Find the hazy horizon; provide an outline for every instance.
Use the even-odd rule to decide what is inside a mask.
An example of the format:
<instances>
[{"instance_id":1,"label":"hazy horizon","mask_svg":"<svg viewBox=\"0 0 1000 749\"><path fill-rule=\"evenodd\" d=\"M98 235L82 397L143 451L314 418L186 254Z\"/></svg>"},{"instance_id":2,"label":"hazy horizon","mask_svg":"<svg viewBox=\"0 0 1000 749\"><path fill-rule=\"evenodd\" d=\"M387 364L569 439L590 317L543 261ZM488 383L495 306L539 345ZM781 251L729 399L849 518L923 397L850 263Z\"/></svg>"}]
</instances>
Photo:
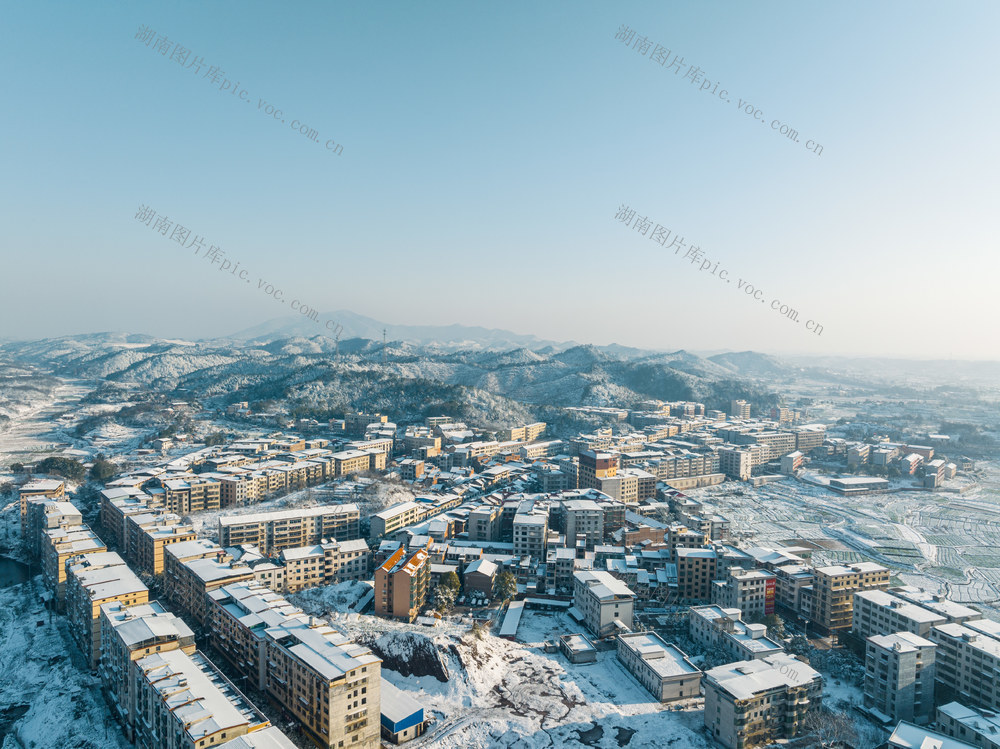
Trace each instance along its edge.
<instances>
[{"instance_id":1,"label":"hazy horizon","mask_svg":"<svg viewBox=\"0 0 1000 749\"><path fill-rule=\"evenodd\" d=\"M2 199L8 212L4 274L0 278L0 337L24 340L115 330L189 340L222 337L288 314L291 300L322 310L348 309L386 323L483 326L546 339L650 349L981 361L1000 360L989 320L999 320L995 298L999 104L987 93L1000 56L992 38L1000 7L986 1L953 6L893 1L871 6L774 3L767 6L639 3L474 6L448 1L425 6L303 3L279 7L257 2L147 6L30 4L7 6L0 56L10 69ZM683 237L731 275L730 284L615 218L623 204ZM135 219L142 205L221 248L249 274L244 280ZM660 44L730 93L730 103L651 59ZM824 328L818 336L769 308L774 300ZM177 43L202 62L199 72L173 58ZM164 55L144 40L142 28L170 38ZM769 125L776 119L798 130L802 143L791 141ZM318 131L318 141L289 128L295 119ZM615 38L624 24L636 33L627 46ZM760 300L737 289L747 282L764 293ZM823 144L819 156L805 148L806 140Z\"/></svg>"}]
</instances>

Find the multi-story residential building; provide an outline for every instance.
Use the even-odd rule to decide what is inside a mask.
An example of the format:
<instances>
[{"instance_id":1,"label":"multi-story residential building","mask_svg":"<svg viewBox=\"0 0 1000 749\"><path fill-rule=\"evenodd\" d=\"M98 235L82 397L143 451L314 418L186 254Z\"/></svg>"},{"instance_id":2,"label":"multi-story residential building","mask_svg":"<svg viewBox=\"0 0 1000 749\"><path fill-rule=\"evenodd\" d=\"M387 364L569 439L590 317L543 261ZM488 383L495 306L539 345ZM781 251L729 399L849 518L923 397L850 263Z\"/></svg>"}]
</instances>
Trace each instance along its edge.
<instances>
[{"instance_id":1,"label":"multi-story residential building","mask_svg":"<svg viewBox=\"0 0 1000 749\"><path fill-rule=\"evenodd\" d=\"M35 479L24 484L18 489L22 533L22 537L26 537L27 527L27 506L30 499L37 498L60 499L65 497L65 484L62 480L44 479Z\"/></svg>"},{"instance_id":2,"label":"multi-story residential building","mask_svg":"<svg viewBox=\"0 0 1000 749\"><path fill-rule=\"evenodd\" d=\"M1000 683L995 676L1000 670L1000 640L986 632L973 629L977 622L969 622L971 626L956 624L944 624L933 627L927 639L937 645L936 658L936 678L941 685L951 690L962 702L990 710L1000 710Z\"/></svg>"},{"instance_id":3,"label":"multi-story residential building","mask_svg":"<svg viewBox=\"0 0 1000 749\"><path fill-rule=\"evenodd\" d=\"M200 625L204 626L208 620L207 593L225 585L254 579L253 570L244 562L233 562L231 556L220 547L210 541L201 539L172 545L166 548L163 582L164 595L171 604L189 616Z\"/></svg>"},{"instance_id":4,"label":"multi-story residential building","mask_svg":"<svg viewBox=\"0 0 1000 749\"><path fill-rule=\"evenodd\" d=\"M607 572L582 570L574 572L574 607L576 616L597 636L602 638L613 634L623 627L631 629L633 622L633 611L635 595L627 585Z\"/></svg>"},{"instance_id":5,"label":"multi-story residential building","mask_svg":"<svg viewBox=\"0 0 1000 749\"><path fill-rule=\"evenodd\" d=\"M104 552L76 557L67 561L66 604L71 634L83 653L90 668L96 669L101 653L101 605L118 601L125 606L148 603L148 589L115 552Z\"/></svg>"},{"instance_id":6,"label":"multi-story residential building","mask_svg":"<svg viewBox=\"0 0 1000 749\"><path fill-rule=\"evenodd\" d=\"M576 553L574 548L548 548L546 562L546 588L547 592L558 594L571 592L573 588L573 575L575 568Z\"/></svg>"},{"instance_id":7,"label":"multi-story residential building","mask_svg":"<svg viewBox=\"0 0 1000 749\"><path fill-rule=\"evenodd\" d=\"M413 621L426 601L429 586L430 568L427 550L419 549L408 555L404 549L400 548L375 570L375 611L378 615L398 618Z\"/></svg>"},{"instance_id":8,"label":"multi-story residential building","mask_svg":"<svg viewBox=\"0 0 1000 749\"><path fill-rule=\"evenodd\" d=\"M724 608L735 608L740 610L743 617L750 619L757 618L774 613L776 594L776 574L760 570L746 570L739 568L732 568L724 579L713 581L711 589L711 601Z\"/></svg>"},{"instance_id":9,"label":"multi-story residential building","mask_svg":"<svg viewBox=\"0 0 1000 749\"><path fill-rule=\"evenodd\" d=\"M767 627L762 624L745 623L740 617L740 610L736 608L725 608L715 605L691 607L688 611L689 635L693 641L712 651L734 660L759 660L783 652L783 646L767 637Z\"/></svg>"},{"instance_id":10,"label":"multi-story residential building","mask_svg":"<svg viewBox=\"0 0 1000 749\"><path fill-rule=\"evenodd\" d=\"M704 673L702 682L705 692L704 722L714 739L728 749L746 749L776 740L793 738L801 732L808 711L819 703L822 692L822 676L803 662L784 652L764 659L731 663L714 668Z\"/></svg>"},{"instance_id":11,"label":"multi-story residential building","mask_svg":"<svg viewBox=\"0 0 1000 749\"><path fill-rule=\"evenodd\" d=\"M182 620L169 613L157 601L131 606L116 601L101 606L100 622L101 632L101 650L99 672L105 692L113 712L123 727L127 738L136 741L135 721L138 710L136 688L138 683L136 661L153 653L179 649L190 655L196 650L194 634Z\"/></svg>"},{"instance_id":12,"label":"multi-story residential building","mask_svg":"<svg viewBox=\"0 0 1000 749\"><path fill-rule=\"evenodd\" d=\"M853 445L848 449L847 456L847 467L852 470L856 469L860 466L868 463L870 458L871 446L867 444L861 443L862 444Z\"/></svg>"},{"instance_id":13,"label":"multi-story residential building","mask_svg":"<svg viewBox=\"0 0 1000 749\"><path fill-rule=\"evenodd\" d=\"M181 522L179 517L170 513L163 513L152 522L141 525L135 522L137 516L129 517L129 559L138 571L156 575L162 574L164 570L164 549L173 544L191 541L197 538L193 526Z\"/></svg>"},{"instance_id":14,"label":"multi-story residential building","mask_svg":"<svg viewBox=\"0 0 1000 749\"><path fill-rule=\"evenodd\" d=\"M869 590L855 593L853 607L853 633L862 639L877 635L887 635L898 632L908 632L925 638L929 635L931 627L949 622L947 618L917 604L902 599L882 590ZM899 718L909 720L913 718Z\"/></svg>"},{"instance_id":15,"label":"multi-story residential building","mask_svg":"<svg viewBox=\"0 0 1000 749\"><path fill-rule=\"evenodd\" d=\"M875 589L885 590L889 584L890 571L879 564L865 562L846 566L838 565L816 568L814 572L812 621L832 634L849 630L853 622L854 592Z\"/></svg>"},{"instance_id":16,"label":"multi-story residential building","mask_svg":"<svg viewBox=\"0 0 1000 749\"><path fill-rule=\"evenodd\" d=\"M429 516L429 509L426 505L411 501L407 501L373 514L370 519L370 537L374 539L391 536L398 531L410 525L420 522Z\"/></svg>"},{"instance_id":17,"label":"multi-story residential building","mask_svg":"<svg viewBox=\"0 0 1000 749\"><path fill-rule=\"evenodd\" d=\"M666 642L653 632L643 633L622 633L617 638L617 658L636 679L660 702L668 702L691 697L698 697L700 693L701 672L679 648Z\"/></svg>"},{"instance_id":18,"label":"multi-story residential building","mask_svg":"<svg viewBox=\"0 0 1000 749\"><path fill-rule=\"evenodd\" d=\"M357 748L362 749L378 749L380 742L380 709L381 661L367 648L356 644L321 620L299 614L265 630L266 693L295 716L314 743L323 749Z\"/></svg>"},{"instance_id":19,"label":"multi-story residential building","mask_svg":"<svg viewBox=\"0 0 1000 749\"><path fill-rule=\"evenodd\" d=\"M601 480L616 477L618 470L618 456L610 452L591 450L584 450L579 454L578 473L578 487L583 488L590 488L603 490Z\"/></svg>"},{"instance_id":20,"label":"multi-story residential building","mask_svg":"<svg viewBox=\"0 0 1000 749\"><path fill-rule=\"evenodd\" d=\"M36 558L41 556L42 535L44 531L60 528L66 528L79 526L83 524L82 516L79 510L70 502L37 497L29 500L27 504L27 533L25 540L30 554Z\"/></svg>"},{"instance_id":21,"label":"multi-story residential building","mask_svg":"<svg viewBox=\"0 0 1000 749\"><path fill-rule=\"evenodd\" d=\"M796 564L792 563L774 567L774 573L776 577L776 603L783 608L800 616L810 613L803 610L802 594L807 588L811 593L814 580L813 568L803 564Z\"/></svg>"},{"instance_id":22,"label":"multi-story residential building","mask_svg":"<svg viewBox=\"0 0 1000 749\"><path fill-rule=\"evenodd\" d=\"M136 662L137 724L140 745L160 749L202 749L209 746L219 746L239 737L269 728L270 723L201 652L187 653L179 648L147 655Z\"/></svg>"},{"instance_id":23,"label":"multi-story residential building","mask_svg":"<svg viewBox=\"0 0 1000 749\"><path fill-rule=\"evenodd\" d=\"M548 535L548 514L543 510L537 510L526 512L517 512L513 519L513 552L515 557L529 557L540 561L545 558L546 543Z\"/></svg>"},{"instance_id":24,"label":"multi-story residential building","mask_svg":"<svg viewBox=\"0 0 1000 749\"><path fill-rule=\"evenodd\" d=\"M929 723L934 716L935 644L920 636L909 632L900 632L891 634L867 637L866 654L866 669L864 685L864 704L895 720L904 720L921 724Z\"/></svg>"},{"instance_id":25,"label":"multi-story residential building","mask_svg":"<svg viewBox=\"0 0 1000 749\"><path fill-rule=\"evenodd\" d=\"M371 568L372 555L367 543L363 538L345 541L330 541L315 545L283 550L279 559L285 569L284 580L284 591L290 593L314 586L337 583L347 580L360 580L367 579Z\"/></svg>"},{"instance_id":26,"label":"multi-story residential building","mask_svg":"<svg viewBox=\"0 0 1000 749\"><path fill-rule=\"evenodd\" d=\"M942 733L901 720L895 727L888 739L880 746L885 749L977 749L974 744L952 738Z\"/></svg>"},{"instance_id":27,"label":"multi-story residential building","mask_svg":"<svg viewBox=\"0 0 1000 749\"><path fill-rule=\"evenodd\" d=\"M710 601L712 593L712 582L717 576L717 552L713 549L679 547L674 550L677 569L677 595L679 600L688 602L701 601Z\"/></svg>"},{"instance_id":28,"label":"multi-story residential building","mask_svg":"<svg viewBox=\"0 0 1000 749\"><path fill-rule=\"evenodd\" d=\"M744 447L727 446L719 448L717 452L719 460L719 470L727 476L743 481L750 480L753 464L752 451Z\"/></svg>"},{"instance_id":29,"label":"multi-story residential building","mask_svg":"<svg viewBox=\"0 0 1000 749\"><path fill-rule=\"evenodd\" d=\"M948 736L966 742L979 749L1000 749L1000 716L991 711L980 710L957 702L951 702L937 708L936 719L938 730Z\"/></svg>"},{"instance_id":30,"label":"multi-story residential building","mask_svg":"<svg viewBox=\"0 0 1000 749\"><path fill-rule=\"evenodd\" d=\"M562 502L562 508L565 525L566 545L573 549L580 540L587 549L592 549L603 541L604 535L604 511L598 503L592 500L579 499Z\"/></svg>"},{"instance_id":31,"label":"multi-story residential building","mask_svg":"<svg viewBox=\"0 0 1000 749\"><path fill-rule=\"evenodd\" d=\"M262 553L269 556L277 554L283 550L315 545L327 539L342 541L357 539L359 535L360 511L356 504L341 504L252 514L223 516L219 518L219 543L225 547L248 544L256 546Z\"/></svg>"},{"instance_id":32,"label":"multi-story residential building","mask_svg":"<svg viewBox=\"0 0 1000 749\"><path fill-rule=\"evenodd\" d=\"M741 399L733 399L730 404L729 414L734 418L739 419L749 419L751 406L748 401Z\"/></svg>"},{"instance_id":33,"label":"multi-story residential building","mask_svg":"<svg viewBox=\"0 0 1000 749\"><path fill-rule=\"evenodd\" d=\"M811 424L792 429L792 431L795 436L795 449L807 454L812 450L823 445L826 438L826 426L821 424Z\"/></svg>"},{"instance_id":34,"label":"multi-story residential building","mask_svg":"<svg viewBox=\"0 0 1000 749\"><path fill-rule=\"evenodd\" d=\"M470 510L467 527L469 540L475 542L487 542L499 540L501 532L501 508L493 505L482 505Z\"/></svg>"},{"instance_id":35,"label":"multi-story residential building","mask_svg":"<svg viewBox=\"0 0 1000 749\"><path fill-rule=\"evenodd\" d=\"M888 592L896 597L919 605L924 608L942 616L949 623L962 623L982 620L983 616L981 612L973 608L948 600L944 595L934 594L913 586L899 586L888 589Z\"/></svg>"},{"instance_id":36,"label":"multi-story residential building","mask_svg":"<svg viewBox=\"0 0 1000 749\"><path fill-rule=\"evenodd\" d=\"M60 609L65 596L66 563L68 559L88 554L107 552L107 548L98 536L84 523L78 526L53 528L42 532L40 545L43 579L46 585L53 594L57 605Z\"/></svg>"},{"instance_id":37,"label":"multi-story residential building","mask_svg":"<svg viewBox=\"0 0 1000 749\"><path fill-rule=\"evenodd\" d=\"M391 449L391 440L389 440L389 450L367 450L355 449L338 452L333 454L335 476L339 477L366 471L384 470L386 466L386 458Z\"/></svg>"},{"instance_id":38,"label":"multi-story residential building","mask_svg":"<svg viewBox=\"0 0 1000 749\"><path fill-rule=\"evenodd\" d=\"M220 481L213 479L192 476L181 478L167 479L159 481L162 492L163 509L181 516L185 516L193 512L221 509L221 490Z\"/></svg>"}]
</instances>

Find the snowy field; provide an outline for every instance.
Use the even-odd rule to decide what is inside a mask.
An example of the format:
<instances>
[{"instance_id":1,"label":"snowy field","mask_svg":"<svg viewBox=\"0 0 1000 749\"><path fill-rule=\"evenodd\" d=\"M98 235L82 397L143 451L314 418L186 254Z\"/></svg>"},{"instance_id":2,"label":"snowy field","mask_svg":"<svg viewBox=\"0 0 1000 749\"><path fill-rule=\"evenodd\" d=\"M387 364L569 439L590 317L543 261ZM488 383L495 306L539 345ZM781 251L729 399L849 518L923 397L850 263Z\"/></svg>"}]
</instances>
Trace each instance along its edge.
<instances>
[{"instance_id":1,"label":"snowy field","mask_svg":"<svg viewBox=\"0 0 1000 749\"><path fill-rule=\"evenodd\" d=\"M733 537L744 545L813 545L813 563L824 564L874 561L892 568L899 581L949 595L952 600L979 605L986 613L1000 618L1000 519L1000 463L983 461L978 463L974 472L945 483L948 491L925 491L909 490L852 497L842 496L817 485L789 478L759 487L729 484L685 492L694 499L709 504L732 521ZM894 482L900 488L907 482Z\"/></svg>"}]
</instances>

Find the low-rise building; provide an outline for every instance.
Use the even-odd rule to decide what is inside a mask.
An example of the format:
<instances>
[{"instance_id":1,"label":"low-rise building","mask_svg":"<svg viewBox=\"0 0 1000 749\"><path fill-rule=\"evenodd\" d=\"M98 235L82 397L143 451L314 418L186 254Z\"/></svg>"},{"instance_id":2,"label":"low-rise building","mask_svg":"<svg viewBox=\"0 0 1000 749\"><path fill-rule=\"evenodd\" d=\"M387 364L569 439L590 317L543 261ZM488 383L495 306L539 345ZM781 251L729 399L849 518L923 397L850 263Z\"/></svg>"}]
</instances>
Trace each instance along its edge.
<instances>
[{"instance_id":1,"label":"low-rise building","mask_svg":"<svg viewBox=\"0 0 1000 749\"><path fill-rule=\"evenodd\" d=\"M651 632L620 634L617 639L617 658L659 702L668 702L691 697L698 697L700 693L701 672L680 649Z\"/></svg>"},{"instance_id":2,"label":"low-rise building","mask_svg":"<svg viewBox=\"0 0 1000 749\"><path fill-rule=\"evenodd\" d=\"M1000 749L1000 717L994 712L976 709L957 702L951 702L937 708L936 721L938 730L947 736L966 742L980 749Z\"/></svg>"},{"instance_id":3,"label":"low-rise building","mask_svg":"<svg viewBox=\"0 0 1000 749\"><path fill-rule=\"evenodd\" d=\"M741 618L741 611L737 608L725 608L715 605L691 607L688 611L689 633L692 640L709 650L734 660L760 660L783 652L783 646L767 637L767 627L762 624L745 623Z\"/></svg>"}]
</instances>

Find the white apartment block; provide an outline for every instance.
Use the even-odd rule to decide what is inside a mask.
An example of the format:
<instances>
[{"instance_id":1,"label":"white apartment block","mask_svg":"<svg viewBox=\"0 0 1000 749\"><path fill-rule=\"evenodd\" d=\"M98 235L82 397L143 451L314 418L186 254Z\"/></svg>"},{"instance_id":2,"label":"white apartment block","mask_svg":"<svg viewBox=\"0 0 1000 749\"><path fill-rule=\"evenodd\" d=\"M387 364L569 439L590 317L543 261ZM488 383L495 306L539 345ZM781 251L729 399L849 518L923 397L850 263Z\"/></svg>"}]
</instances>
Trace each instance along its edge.
<instances>
[{"instance_id":1,"label":"white apartment block","mask_svg":"<svg viewBox=\"0 0 1000 749\"><path fill-rule=\"evenodd\" d=\"M854 593L854 602L853 633L860 638L866 638L876 635L886 635L897 632L908 632L924 637L928 636L932 627L941 624L947 623L946 617L881 590L870 590Z\"/></svg>"},{"instance_id":2,"label":"white apartment block","mask_svg":"<svg viewBox=\"0 0 1000 749\"><path fill-rule=\"evenodd\" d=\"M743 617L750 619L762 617L769 613L773 613L776 593L776 574L760 570L746 570L739 568L731 568L726 578L712 582L712 603L725 608L739 609Z\"/></svg>"}]
</instances>

